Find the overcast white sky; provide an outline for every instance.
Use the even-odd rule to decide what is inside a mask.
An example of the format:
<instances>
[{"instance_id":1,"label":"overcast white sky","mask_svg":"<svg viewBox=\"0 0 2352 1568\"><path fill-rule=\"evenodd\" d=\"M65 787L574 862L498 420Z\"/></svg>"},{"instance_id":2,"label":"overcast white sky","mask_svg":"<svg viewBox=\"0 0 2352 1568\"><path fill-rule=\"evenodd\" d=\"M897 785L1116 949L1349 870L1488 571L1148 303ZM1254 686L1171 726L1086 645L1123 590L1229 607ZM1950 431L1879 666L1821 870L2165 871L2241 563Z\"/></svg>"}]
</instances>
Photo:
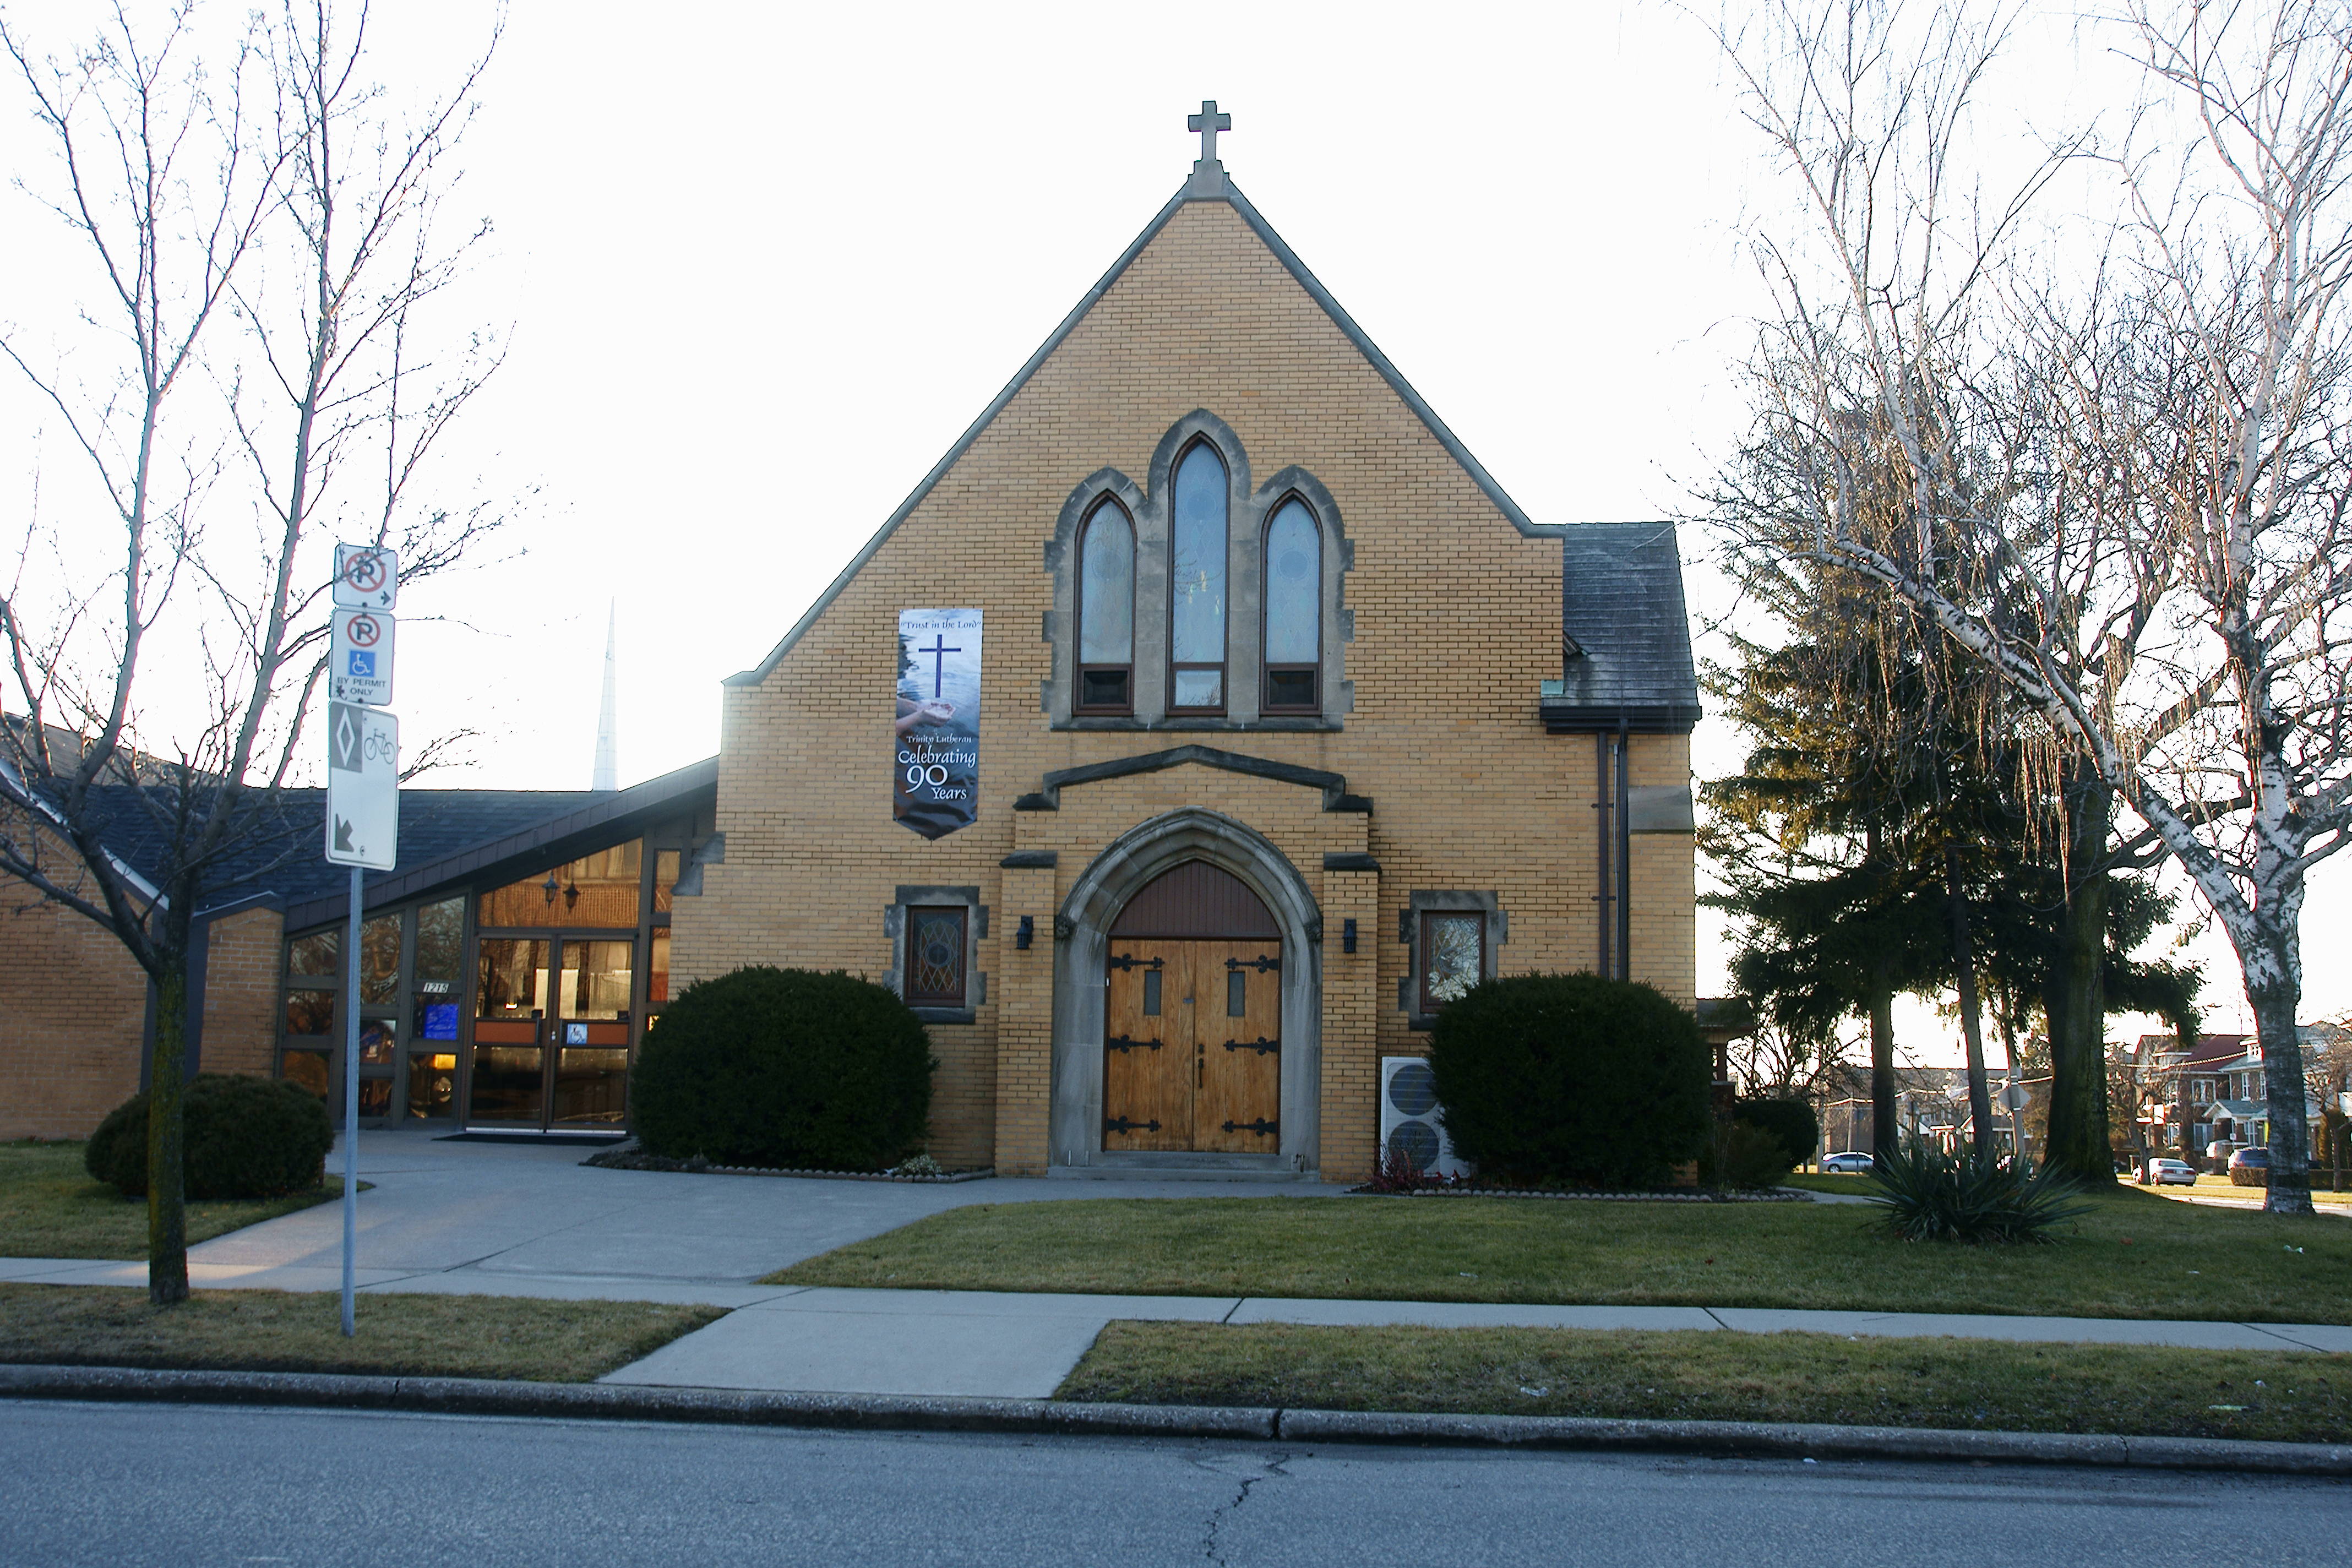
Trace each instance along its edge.
<instances>
[{"instance_id":1,"label":"overcast white sky","mask_svg":"<svg viewBox=\"0 0 2352 1568\"><path fill-rule=\"evenodd\" d=\"M646 778L716 750L719 680L759 659L1179 185L1198 149L1183 118L1209 96L1235 119L1219 149L1236 183L1532 517L1551 523L1675 514L1743 424L1726 365L1746 347L1759 299L1739 237L1780 205L1705 32L1667 6L1256 5L1224 15L1092 5L616 5L517 0L467 148L457 211L495 218L496 247L444 321L512 324L511 360L463 426L438 475L449 496L537 492L478 568L403 603L398 704L408 742L469 724L495 737L442 784L582 788L589 782L606 608L618 603L622 782ZM376 16L378 73L400 85L446 83L493 15L479 0L397 0ZM2007 101L2055 119L2116 79L2066 19L2034 34ZM2341 963L2352 874L2332 866L2315 882L2305 927L2310 1015L2352 1006L2352 967ZM0 475L12 531L23 525L27 411L11 391ZM58 280L13 246L3 315L26 323ZM2217 1028L2243 1010L2227 949L2207 938L2208 1004ZM1987 158L2030 144L2024 110L1995 109L1979 124ZM79 5L55 0L11 21L59 46ZM1702 616L1725 601L1694 532L1685 549ZM1702 775L1736 761L1736 740L1711 720L1699 734ZM0 158L22 170L33 145L13 107L0 118ZM1924 1010L1908 1022L1925 1060L1950 1059ZM1721 984L1719 939L1704 940L1701 990ZM65 471L52 469L42 510L56 512Z\"/></svg>"}]
</instances>

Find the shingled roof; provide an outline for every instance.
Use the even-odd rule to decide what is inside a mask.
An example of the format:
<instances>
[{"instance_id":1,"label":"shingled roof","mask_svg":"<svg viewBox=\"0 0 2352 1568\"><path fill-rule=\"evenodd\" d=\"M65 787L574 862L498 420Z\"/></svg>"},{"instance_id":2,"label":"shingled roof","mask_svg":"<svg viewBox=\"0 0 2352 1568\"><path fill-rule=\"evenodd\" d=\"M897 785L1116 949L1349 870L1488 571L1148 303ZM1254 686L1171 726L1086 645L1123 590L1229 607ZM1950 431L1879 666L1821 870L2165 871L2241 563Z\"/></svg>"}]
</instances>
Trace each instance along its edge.
<instances>
[{"instance_id":1,"label":"shingled roof","mask_svg":"<svg viewBox=\"0 0 2352 1568\"><path fill-rule=\"evenodd\" d=\"M399 859L392 871L365 873L366 902L372 908L529 857L553 861L585 852L586 841L611 838L647 815L675 814L695 795L716 792L716 758L617 792L404 788L400 793ZM323 860L323 790L282 791L269 816L257 821L237 851L205 878L202 909L207 912L264 900L286 908L290 924L308 925L341 915L347 895L349 870ZM109 816L102 840L122 861L144 875L159 872L169 846L166 832L127 786L108 786L97 792Z\"/></svg>"},{"instance_id":2,"label":"shingled roof","mask_svg":"<svg viewBox=\"0 0 2352 1568\"><path fill-rule=\"evenodd\" d=\"M1544 682L1540 713L1551 732L1625 729L1637 732L1686 733L1697 723L1700 712L1675 525L1658 521L1571 524L1557 531L1563 543L1562 577L1563 679Z\"/></svg>"}]
</instances>

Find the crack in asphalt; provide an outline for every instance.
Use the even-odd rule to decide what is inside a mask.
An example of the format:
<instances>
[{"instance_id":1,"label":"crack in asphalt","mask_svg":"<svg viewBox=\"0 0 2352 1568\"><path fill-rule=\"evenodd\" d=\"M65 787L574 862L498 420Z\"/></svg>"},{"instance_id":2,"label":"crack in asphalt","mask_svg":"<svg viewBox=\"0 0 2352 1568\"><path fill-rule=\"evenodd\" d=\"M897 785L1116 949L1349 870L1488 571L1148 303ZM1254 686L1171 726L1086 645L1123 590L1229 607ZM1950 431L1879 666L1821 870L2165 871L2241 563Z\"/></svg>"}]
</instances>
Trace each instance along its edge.
<instances>
[{"instance_id":1,"label":"crack in asphalt","mask_svg":"<svg viewBox=\"0 0 2352 1568\"><path fill-rule=\"evenodd\" d=\"M1265 1461L1261 1473L1242 1478L1231 1501L1213 1510L1209 1517L1203 1542L1204 1557L1211 1563L1224 1568L1226 1560L1219 1549L1219 1538L1225 1518L1238 1510L1249 1498L1254 1488L1265 1479L1287 1476L1284 1468L1289 1458L1287 1452L1280 1452Z\"/></svg>"}]
</instances>

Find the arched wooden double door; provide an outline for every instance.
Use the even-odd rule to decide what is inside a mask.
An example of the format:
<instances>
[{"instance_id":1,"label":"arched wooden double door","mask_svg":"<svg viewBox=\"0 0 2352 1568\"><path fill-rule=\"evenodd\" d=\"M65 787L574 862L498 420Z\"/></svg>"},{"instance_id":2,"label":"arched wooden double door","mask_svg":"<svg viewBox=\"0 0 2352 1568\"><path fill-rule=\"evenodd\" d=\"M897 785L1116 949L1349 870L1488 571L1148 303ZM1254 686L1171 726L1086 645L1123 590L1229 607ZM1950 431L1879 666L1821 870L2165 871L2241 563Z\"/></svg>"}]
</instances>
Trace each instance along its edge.
<instances>
[{"instance_id":1,"label":"arched wooden double door","mask_svg":"<svg viewBox=\"0 0 2352 1568\"><path fill-rule=\"evenodd\" d=\"M1103 1148L1108 1151L1277 1152L1279 1141L1281 941L1271 911L1240 879L1207 863L1192 860L1148 883L1126 906L1108 934Z\"/></svg>"}]
</instances>

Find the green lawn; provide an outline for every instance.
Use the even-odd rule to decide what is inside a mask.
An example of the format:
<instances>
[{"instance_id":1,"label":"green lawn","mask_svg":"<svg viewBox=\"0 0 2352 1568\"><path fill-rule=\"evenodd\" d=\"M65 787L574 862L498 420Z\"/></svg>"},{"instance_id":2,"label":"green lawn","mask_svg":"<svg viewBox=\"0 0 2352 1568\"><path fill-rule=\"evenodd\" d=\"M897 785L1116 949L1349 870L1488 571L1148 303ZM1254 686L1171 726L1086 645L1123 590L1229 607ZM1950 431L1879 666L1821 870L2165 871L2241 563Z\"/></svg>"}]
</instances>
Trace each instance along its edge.
<instances>
[{"instance_id":1,"label":"green lawn","mask_svg":"<svg viewBox=\"0 0 2352 1568\"><path fill-rule=\"evenodd\" d=\"M949 1211L779 1271L771 1284L1127 1293L1921 1310L2352 1323L2352 1225L2330 1215L2294 1219L2172 1202L2133 1189L2097 1195L2093 1211L2048 1247L1977 1247L1894 1242L1876 1230L1875 1211L1857 1205L1588 1203L1487 1198L1110 1199L979 1205Z\"/></svg>"},{"instance_id":2,"label":"green lawn","mask_svg":"<svg viewBox=\"0 0 2352 1568\"><path fill-rule=\"evenodd\" d=\"M357 1337L342 1338L337 1294L247 1290L202 1291L176 1308L151 1306L142 1289L0 1284L0 1363L452 1376L569 1382L592 1381L724 1314L719 1309L643 1303L427 1295L363 1295L357 1299Z\"/></svg>"},{"instance_id":3,"label":"green lawn","mask_svg":"<svg viewBox=\"0 0 2352 1568\"><path fill-rule=\"evenodd\" d=\"M2352 1426L2352 1356L2283 1352L2212 1352L2137 1346L2025 1345L1960 1340L1848 1339L1817 1334L1330 1327L1115 1321L1055 1394L1058 1399L1393 1411L1787 1422L2339 1442Z\"/></svg>"},{"instance_id":4,"label":"green lawn","mask_svg":"<svg viewBox=\"0 0 2352 1568\"><path fill-rule=\"evenodd\" d=\"M145 1200L126 1198L111 1187L90 1180L84 1169L82 1142L0 1142L0 1257L129 1259L147 1256L147 1205ZM253 1224L341 1197L341 1178L330 1175L321 1188L275 1199L191 1202L185 1205L187 1242L192 1245Z\"/></svg>"},{"instance_id":5,"label":"green lawn","mask_svg":"<svg viewBox=\"0 0 2352 1568\"><path fill-rule=\"evenodd\" d=\"M2137 1188L2162 1195L2179 1195L2190 1192L2200 1197L2221 1197L2258 1204L2263 1195L2263 1188L2237 1186L2226 1175L2200 1174L2193 1187ZM1862 1195L1872 1186L1866 1176L1798 1172L1785 1178L1781 1184L1823 1193ZM2314 1204L2338 1211L2352 1208L2352 1192L2338 1193L2328 1189L2329 1172L2314 1170ZM2117 1183L2118 1186L2138 1186L2127 1180Z\"/></svg>"}]
</instances>

